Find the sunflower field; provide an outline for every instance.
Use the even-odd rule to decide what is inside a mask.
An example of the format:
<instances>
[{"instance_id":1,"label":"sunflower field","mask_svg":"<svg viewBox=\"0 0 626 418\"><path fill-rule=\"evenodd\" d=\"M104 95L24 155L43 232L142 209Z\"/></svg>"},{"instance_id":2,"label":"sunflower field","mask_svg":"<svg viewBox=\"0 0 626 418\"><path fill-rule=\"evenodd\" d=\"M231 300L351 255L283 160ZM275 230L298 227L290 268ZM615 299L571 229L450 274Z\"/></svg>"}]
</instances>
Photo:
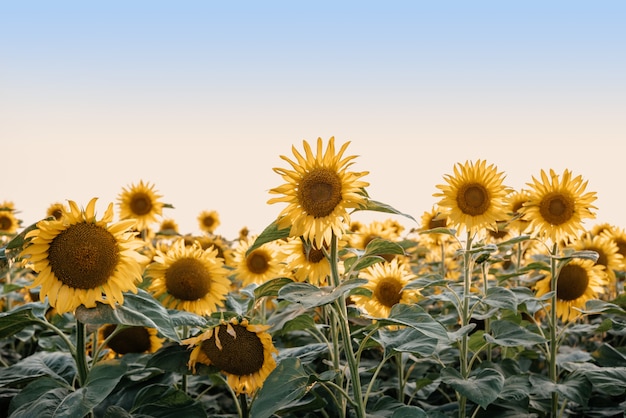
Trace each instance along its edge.
<instances>
[{"instance_id":1,"label":"sunflower field","mask_svg":"<svg viewBox=\"0 0 626 418\"><path fill-rule=\"evenodd\" d=\"M201 234L181 234L175 221L161 216L167 205L152 183L142 181L122 188L116 205L111 201L99 217L97 200L51 204L46 217L23 228L12 201L0 204L0 416L16 418L61 417L145 418L150 417L393 417L625 417L626 403L626 299L624 288L626 265L626 231L619 226L600 223L585 227L595 216L595 194L580 175L548 169L530 177L526 189L516 190L504 185L504 173L484 160L457 163L432 193L440 201L417 218L368 196L367 172L351 171L355 157L348 154L349 141L336 148L334 138L319 140L281 158L287 166L273 169L283 183L270 190L269 204L281 205L274 221L255 237L244 227L236 238L228 238L215 233L220 221L217 211L204 211L197 216ZM352 219L356 211L373 211L381 218L363 223ZM415 227L407 228L396 219L405 219Z\"/></svg>"}]
</instances>

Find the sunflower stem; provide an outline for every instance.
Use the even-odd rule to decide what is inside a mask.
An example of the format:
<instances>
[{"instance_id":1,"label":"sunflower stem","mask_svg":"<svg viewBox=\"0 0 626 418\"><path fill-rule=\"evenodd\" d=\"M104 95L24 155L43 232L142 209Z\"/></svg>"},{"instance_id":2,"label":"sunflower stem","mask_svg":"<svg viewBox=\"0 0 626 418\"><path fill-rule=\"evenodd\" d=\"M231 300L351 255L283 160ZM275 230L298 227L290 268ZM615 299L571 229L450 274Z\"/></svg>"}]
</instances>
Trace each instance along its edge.
<instances>
[{"instance_id":1,"label":"sunflower stem","mask_svg":"<svg viewBox=\"0 0 626 418\"><path fill-rule=\"evenodd\" d=\"M487 297L488 289L489 288L488 283L487 261L481 264L481 271L483 278L483 287L484 297ZM492 348L491 343L487 342L486 347L486 355L487 361L492 362ZM489 335L490 331L490 318L485 318L484 323L484 333Z\"/></svg>"},{"instance_id":2,"label":"sunflower stem","mask_svg":"<svg viewBox=\"0 0 626 418\"><path fill-rule=\"evenodd\" d=\"M76 322L76 345L75 360L77 365L78 375L78 381L81 388L86 382L88 374L88 369L86 351L86 325L77 319Z\"/></svg>"},{"instance_id":3,"label":"sunflower stem","mask_svg":"<svg viewBox=\"0 0 626 418\"><path fill-rule=\"evenodd\" d=\"M467 234L465 251L463 253L463 276L464 284L462 308L461 326L464 327L468 325L470 320L470 301L471 279L471 252L472 240L471 233L468 229ZM467 379L469 375L468 359L469 351L469 337L468 333L464 333L461 340L460 361L460 372L463 378ZM467 400L466 396L461 394L457 394L459 405L459 418L464 418Z\"/></svg>"},{"instance_id":4,"label":"sunflower stem","mask_svg":"<svg viewBox=\"0 0 626 418\"><path fill-rule=\"evenodd\" d=\"M241 410L240 408L241 414L241 418L248 418L249 416L249 411L248 406L247 397L245 393L242 393L238 395L238 399L241 406Z\"/></svg>"},{"instance_id":5,"label":"sunflower stem","mask_svg":"<svg viewBox=\"0 0 626 418\"><path fill-rule=\"evenodd\" d=\"M554 243L551 252L550 263L551 283L550 288L552 292L551 300L550 319L549 323L550 329L550 342L549 375L552 382L556 384L558 383L558 372L556 359L558 350L557 321L557 284L558 280L557 261L558 247L557 243ZM551 393L551 399L552 403L551 412L551 417L558 417L559 403L558 393L556 390Z\"/></svg>"}]
</instances>

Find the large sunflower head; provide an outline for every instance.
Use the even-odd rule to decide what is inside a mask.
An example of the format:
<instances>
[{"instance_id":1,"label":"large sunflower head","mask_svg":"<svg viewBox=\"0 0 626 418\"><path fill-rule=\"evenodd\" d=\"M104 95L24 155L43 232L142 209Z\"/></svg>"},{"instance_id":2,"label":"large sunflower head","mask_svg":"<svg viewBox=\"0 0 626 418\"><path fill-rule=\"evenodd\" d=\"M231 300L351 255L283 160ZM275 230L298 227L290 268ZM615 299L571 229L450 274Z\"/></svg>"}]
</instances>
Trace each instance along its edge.
<instances>
[{"instance_id":1,"label":"large sunflower head","mask_svg":"<svg viewBox=\"0 0 626 418\"><path fill-rule=\"evenodd\" d=\"M267 242L247 254L248 250L255 241L256 236L251 236L246 239L238 242L232 253L232 267L234 267L233 274L241 283L244 287L252 283L261 284L278 277L284 277L286 273L283 262L283 257L281 252L279 243L276 241Z\"/></svg>"},{"instance_id":2,"label":"large sunflower head","mask_svg":"<svg viewBox=\"0 0 626 418\"><path fill-rule=\"evenodd\" d=\"M315 241L318 246L329 244L333 233L340 238L350 225L348 209L357 208L366 203L366 197L362 190L370 184L359 179L369 173L347 171L356 156L342 157L349 143L344 143L338 152L335 152L334 137L331 137L324 153L322 138L317 139L317 150L315 155L307 141L303 141L305 155L300 154L294 146L292 149L297 161L293 161L287 157L281 156L294 169L274 168L275 172L282 176L286 183L276 188L271 189L270 193L282 195L268 200L269 204L281 202L287 203L287 207L283 209L278 218L278 225L281 229L290 227L290 236L303 236L305 240Z\"/></svg>"},{"instance_id":3,"label":"large sunflower head","mask_svg":"<svg viewBox=\"0 0 626 418\"><path fill-rule=\"evenodd\" d=\"M593 251L598 254L598 258L596 264L602 266L609 282L615 285L616 276L615 272L621 269L623 262L623 256L619 253L619 249L617 245L609 235L603 234L593 236L587 233L574 241L571 246L575 251Z\"/></svg>"},{"instance_id":4,"label":"large sunflower head","mask_svg":"<svg viewBox=\"0 0 626 418\"><path fill-rule=\"evenodd\" d=\"M592 299L596 299L607 290L607 280L601 265L594 264L593 260L576 258L571 260L564 266L560 270L557 277L556 294L557 300L556 307L558 317L565 321L571 321L577 318L581 314L576 308L580 309L584 308L587 301ZM535 284L536 295L539 297L551 291L551 277L548 275Z\"/></svg>"},{"instance_id":5,"label":"large sunflower head","mask_svg":"<svg viewBox=\"0 0 626 418\"><path fill-rule=\"evenodd\" d=\"M4 203L0 204L0 235L11 235L15 234L20 226L21 221L15 217L15 211L13 202L9 202L5 201Z\"/></svg>"},{"instance_id":6,"label":"large sunflower head","mask_svg":"<svg viewBox=\"0 0 626 418\"><path fill-rule=\"evenodd\" d=\"M223 321L218 325L209 329L198 336L185 340L183 344L193 347L189 361L189 367L195 372L196 364L213 365L226 375L229 386L238 394L244 393L251 394L263 386L264 381L276 366L276 362L273 355L279 353L273 344L271 335L267 331L270 326L249 324L247 319L240 320L234 318L227 322Z\"/></svg>"},{"instance_id":7,"label":"large sunflower head","mask_svg":"<svg viewBox=\"0 0 626 418\"><path fill-rule=\"evenodd\" d=\"M30 241L20 254L38 275L30 287L41 286L40 298L48 297L49 303L60 313L71 312L81 305L88 308L95 307L97 302L107 303L114 307L116 303L123 303L123 291L137 292L136 283L141 282L143 269L149 260L137 251L144 245L131 231L136 221L127 220L109 225L113 218L113 203L109 205L101 220L97 220L95 214L96 197L88 203L84 210L79 209L75 202L69 201L70 210L59 220L43 220L37 223L37 228L29 232L26 236Z\"/></svg>"},{"instance_id":8,"label":"large sunflower head","mask_svg":"<svg viewBox=\"0 0 626 418\"><path fill-rule=\"evenodd\" d=\"M218 212L213 210L213 211L204 210L198 215L197 220L201 231L205 232L210 234L214 232L220 224L220 218Z\"/></svg>"},{"instance_id":9,"label":"large sunflower head","mask_svg":"<svg viewBox=\"0 0 626 418\"><path fill-rule=\"evenodd\" d=\"M398 259L394 259L390 262L381 262L373 265L362 271L361 276L369 281L362 286L371 291L371 296L361 295L352 295L351 298L356 305L362 308L370 315L383 318L388 317L393 306L399 303L407 304L415 302L419 299L419 291L405 288L405 286L416 277L404 263L398 263Z\"/></svg>"},{"instance_id":10,"label":"large sunflower head","mask_svg":"<svg viewBox=\"0 0 626 418\"><path fill-rule=\"evenodd\" d=\"M159 337L156 329L142 326L133 326L125 327L116 333L117 325L113 324L107 324L99 328L98 333L98 340L102 343L106 342L106 346L116 355L122 355L132 353L154 353L162 346L164 339Z\"/></svg>"},{"instance_id":11,"label":"large sunflower head","mask_svg":"<svg viewBox=\"0 0 626 418\"><path fill-rule=\"evenodd\" d=\"M177 241L165 252L157 250L157 254L146 270L146 276L152 279L148 289L166 308L182 310L202 315L209 315L224 305L224 301L230 288L230 281L227 276L228 271L224 266L223 260L217 256L217 250L212 248L204 250L199 243L187 246L182 238Z\"/></svg>"},{"instance_id":12,"label":"large sunflower head","mask_svg":"<svg viewBox=\"0 0 626 418\"><path fill-rule=\"evenodd\" d=\"M522 208L525 218L530 221L529 230L536 234L556 242L566 241L571 238L576 237L583 229L582 221L595 218L593 210L598 209L591 204L596 200L596 192L585 192L587 182L583 180L581 176L572 177L572 172L566 169L561 177L550 169L549 177L543 169L541 173L541 181L533 177L533 182L528 184L531 188L528 202Z\"/></svg>"},{"instance_id":13,"label":"large sunflower head","mask_svg":"<svg viewBox=\"0 0 626 418\"><path fill-rule=\"evenodd\" d=\"M441 197L438 206L445 211L444 215L448 216L452 225L465 228L469 231L474 232L484 228L497 228L496 222L507 218L505 203L505 198L510 189L503 185L504 174L498 171L494 165L489 165L483 160L478 160L474 163L468 161L464 164L457 163L454 167L454 175L444 175L447 184L435 186L442 191L432 194L436 197Z\"/></svg>"},{"instance_id":14,"label":"large sunflower head","mask_svg":"<svg viewBox=\"0 0 626 418\"><path fill-rule=\"evenodd\" d=\"M141 181L137 184L131 184L129 188L123 187L122 191L118 197L118 203L120 211L120 219L136 219L137 223L136 228L141 231L145 230L161 216L164 204L161 200L162 196L157 193L154 189L154 185Z\"/></svg>"}]
</instances>

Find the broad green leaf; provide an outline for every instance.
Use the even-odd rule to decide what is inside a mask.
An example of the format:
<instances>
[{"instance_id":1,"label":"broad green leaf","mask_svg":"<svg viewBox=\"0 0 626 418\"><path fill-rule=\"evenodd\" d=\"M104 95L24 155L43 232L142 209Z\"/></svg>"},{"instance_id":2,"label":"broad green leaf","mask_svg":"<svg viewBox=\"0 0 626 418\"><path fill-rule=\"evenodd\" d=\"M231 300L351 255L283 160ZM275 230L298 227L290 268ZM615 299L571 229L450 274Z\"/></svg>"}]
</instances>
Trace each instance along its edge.
<instances>
[{"instance_id":1,"label":"broad green leaf","mask_svg":"<svg viewBox=\"0 0 626 418\"><path fill-rule=\"evenodd\" d=\"M626 311L616 304L596 299L586 301L585 307L581 312L591 314L608 313L612 313L617 314L626 315Z\"/></svg>"},{"instance_id":2,"label":"broad green leaf","mask_svg":"<svg viewBox=\"0 0 626 418\"><path fill-rule=\"evenodd\" d=\"M397 243L387 240L380 238L375 238L369 242L366 247L364 256L381 255L406 255L403 247Z\"/></svg>"},{"instance_id":3,"label":"broad green leaf","mask_svg":"<svg viewBox=\"0 0 626 418\"><path fill-rule=\"evenodd\" d=\"M354 209L353 213L357 211L364 210L395 214L403 216L408 218L412 220L417 223L417 221L410 215L401 212L395 209L387 204L369 199L367 199L365 204L358 208Z\"/></svg>"},{"instance_id":4,"label":"broad green leaf","mask_svg":"<svg viewBox=\"0 0 626 418\"><path fill-rule=\"evenodd\" d=\"M420 307L416 305L401 304L397 304L392 307L390 314L387 318L374 318L382 325L403 325L411 327L420 333L432 338L434 338L444 342L448 342L448 335L445 327L434 319L431 315L427 313Z\"/></svg>"},{"instance_id":5,"label":"broad green leaf","mask_svg":"<svg viewBox=\"0 0 626 418\"><path fill-rule=\"evenodd\" d=\"M207 319L199 315L193 313L180 310L172 309L168 309L168 315L170 319L173 326L176 327L186 326L191 327L197 327L201 328L207 326Z\"/></svg>"},{"instance_id":6,"label":"broad green leaf","mask_svg":"<svg viewBox=\"0 0 626 418\"><path fill-rule=\"evenodd\" d=\"M421 332L409 327L396 330L379 329L379 334L375 339L385 350L386 354L390 354L390 351L405 352L413 353L425 357L432 355L437 347L438 339L425 336Z\"/></svg>"},{"instance_id":7,"label":"broad green leaf","mask_svg":"<svg viewBox=\"0 0 626 418\"><path fill-rule=\"evenodd\" d=\"M598 364L604 367L626 367L626 355L616 349L606 342L605 344L603 344L594 352L592 354Z\"/></svg>"},{"instance_id":8,"label":"broad green leaf","mask_svg":"<svg viewBox=\"0 0 626 418\"><path fill-rule=\"evenodd\" d=\"M299 303L306 309L325 305L333 302L351 290L367 283L367 279L354 278L343 282L335 288L327 287L322 288L303 282L297 282L288 284L282 287L278 293L278 297L294 303Z\"/></svg>"},{"instance_id":9,"label":"broad green leaf","mask_svg":"<svg viewBox=\"0 0 626 418\"><path fill-rule=\"evenodd\" d=\"M37 228L37 222L30 225L23 230L9 241L6 246L6 249L11 250L15 250L20 249L20 251L23 246L25 241L25 236L31 231ZM49 219L54 219L52 218L46 218Z\"/></svg>"},{"instance_id":10,"label":"broad green leaf","mask_svg":"<svg viewBox=\"0 0 626 418\"><path fill-rule=\"evenodd\" d=\"M501 309L507 309L513 311L517 311L517 299L515 294L510 290L506 288L502 287L492 287L488 288L486 297L481 301L489 306Z\"/></svg>"},{"instance_id":11,"label":"broad green leaf","mask_svg":"<svg viewBox=\"0 0 626 418\"><path fill-rule=\"evenodd\" d=\"M250 418L269 418L282 408L294 401L301 398L306 393L309 379L309 375L303 368L298 358L284 358L270 374L265 381L262 388L258 391L250 410Z\"/></svg>"},{"instance_id":12,"label":"broad green leaf","mask_svg":"<svg viewBox=\"0 0 626 418\"><path fill-rule=\"evenodd\" d=\"M11 337L23 329L41 322L45 320L46 305L41 302L34 302L19 306L8 312L0 313L0 339Z\"/></svg>"},{"instance_id":13,"label":"broad green leaf","mask_svg":"<svg viewBox=\"0 0 626 418\"><path fill-rule=\"evenodd\" d=\"M280 333L283 334L288 333L292 331L300 331L308 329L315 329L317 328L314 318L309 314L302 314L290 320L286 321L280 330Z\"/></svg>"},{"instance_id":14,"label":"broad green leaf","mask_svg":"<svg viewBox=\"0 0 626 418\"><path fill-rule=\"evenodd\" d=\"M206 411L200 403L196 401L183 391L178 389L173 386L162 384L154 384L141 389L135 399L135 403L132 409L134 414L141 416L149 416L152 418L176 418L187 417L202 418L207 417Z\"/></svg>"},{"instance_id":15,"label":"broad green leaf","mask_svg":"<svg viewBox=\"0 0 626 418\"><path fill-rule=\"evenodd\" d=\"M11 401L9 411L10 416L15 417L24 417L28 418L33 417L46 416L47 413L51 414L61 402L73 389L70 385L61 381L45 376L36 379L21 390ZM41 408L45 407L45 410Z\"/></svg>"},{"instance_id":16,"label":"broad green leaf","mask_svg":"<svg viewBox=\"0 0 626 418\"><path fill-rule=\"evenodd\" d=\"M446 367L441 372L441 376L442 382L447 384L471 401L485 408L494 401L496 400L504 385L504 378L497 370L488 368L476 370L471 373L469 379L464 379L458 370L450 367Z\"/></svg>"},{"instance_id":17,"label":"broad green leaf","mask_svg":"<svg viewBox=\"0 0 626 418\"><path fill-rule=\"evenodd\" d=\"M2 369L2 373L0 373L0 387L5 386L18 386L35 379L45 376L69 384L73 381L76 373L75 362L69 353L57 352L39 352L23 359L17 363Z\"/></svg>"},{"instance_id":18,"label":"broad green leaf","mask_svg":"<svg viewBox=\"0 0 626 418\"><path fill-rule=\"evenodd\" d=\"M505 379L504 385L499 395L499 398L510 401L518 402L524 399L529 398L530 394L530 388L531 386L528 377L524 375L512 375Z\"/></svg>"},{"instance_id":19,"label":"broad green leaf","mask_svg":"<svg viewBox=\"0 0 626 418\"><path fill-rule=\"evenodd\" d=\"M584 376L593 385L593 389L598 392L613 396L622 396L626 390L626 367L599 367L593 366L593 370L585 369L583 370Z\"/></svg>"},{"instance_id":20,"label":"broad green leaf","mask_svg":"<svg viewBox=\"0 0 626 418\"><path fill-rule=\"evenodd\" d=\"M119 361L112 360L98 363L90 370L85 385L67 396L58 407L54 418L62 418L83 417L89 413L111 393L123 376L127 369L127 366Z\"/></svg>"},{"instance_id":21,"label":"broad green leaf","mask_svg":"<svg viewBox=\"0 0 626 418\"><path fill-rule=\"evenodd\" d=\"M268 296L277 296L281 288L286 285L294 282L292 279L284 277L273 279L261 285L254 289L254 295L255 299Z\"/></svg>"},{"instance_id":22,"label":"broad green leaf","mask_svg":"<svg viewBox=\"0 0 626 418\"><path fill-rule=\"evenodd\" d=\"M282 239L289 237L290 232L290 228L278 229L278 220L275 220L262 231L257 237L252 245L248 249L245 256L249 255L253 251L262 246L263 244L277 240Z\"/></svg>"},{"instance_id":23,"label":"broad green leaf","mask_svg":"<svg viewBox=\"0 0 626 418\"><path fill-rule=\"evenodd\" d=\"M170 343L165 345L155 353L150 356L146 365L147 368L156 367L162 370L184 374L192 374L187 365L191 351L187 346L175 343Z\"/></svg>"},{"instance_id":24,"label":"broad green leaf","mask_svg":"<svg viewBox=\"0 0 626 418\"><path fill-rule=\"evenodd\" d=\"M118 324L136 326L144 326L157 329L162 335L171 340L179 342L179 338L173 325L167 309L143 289L138 289L138 294L128 293L124 293L124 304L113 308L109 304L97 303L96 308L86 308L82 305L77 308L75 314L77 319L84 323L96 325L111 324Z\"/></svg>"},{"instance_id":25,"label":"broad green leaf","mask_svg":"<svg viewBox=\"0 0 626 418\"><path fill-rule=\"evenodd\" d=\"M549 398L551 393L556 392L561 396L572 401L584 406L587 402L591 394L592 384L580 373L574 372L566 377L564 380L558 383L554 383L545 376L539 375L530 375L529 380L531 384L532 392L544 398Z\"/></svg>"},{"instance_id":26,"label":"broad green leaf","mask_svg":"<svg viewBox=\"0 0 626 418\"><path fill-rule=\"evenodd\" d=\"M491 334L484 334L484 337L487 342L499 345L505 347L513 347L520 346L527 347L546 342L545 338L526 329L511 321L505 320L496 320L491 323Z\"/></svg>"},{"instance_id":27,"label":"broad green leaf","mask_svg":"<svg viewBox=\"0 0 626 418\"><path fill-rule=\"evenodd\" d=\"M392 413L391 418L428 418L428 414L422 409L416 406L409 405L405 405L398 408L394 410L393 415Z\"/></svg>"},{"instance_id":28,"label":"broad green leaf","mask_svg":"<svg viewBox=\"0 0 626 418\"><path fill-rule=\"evenodd\" d=\"M291 358L296 358L305 364L313 363L319 360L319 358L328 354L329 346L324 343L315 343L311 344L308 344L304 346L285 348L281 349L278 355L278 359L280 362L285 361Z\"/></svg>"},{"instance_id":29,"label":"broad green leaf","mask_svg":"<svg viewBox=\"0 0 626 418\"><path fill-rule=\"evenodd\" d=\"M530 239L530 235L519 235L508 240L501 242L496 245L499 247L504 247L516 244Z\"/></svg>"}]
</instances>

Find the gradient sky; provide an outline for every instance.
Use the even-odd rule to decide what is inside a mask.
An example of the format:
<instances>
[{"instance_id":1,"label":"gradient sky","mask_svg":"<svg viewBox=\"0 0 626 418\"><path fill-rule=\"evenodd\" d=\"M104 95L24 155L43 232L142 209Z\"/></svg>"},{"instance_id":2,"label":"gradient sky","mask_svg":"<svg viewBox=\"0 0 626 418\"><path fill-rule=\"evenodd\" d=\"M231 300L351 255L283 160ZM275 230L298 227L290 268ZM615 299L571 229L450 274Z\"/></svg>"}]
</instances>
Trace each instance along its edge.
<instances>
[{"instance_id":1,"label":"gradient sky","mask_svg":"<svg viewBox=\"0 0 626 418\"><path fill-rule=\"evenodd\" d=\"M0 2L0 142L3 151L0 201L13 201L24 226L41 219L50 203L71 199L83 206L96 196L100 215L125 187L142 180L150 182L175 209L166 209L163 217L177 220L182 233L199 233L196 217L203 210L218 210L222 223L217 232L233 239L244 225L257 234L277 216L283 205L268 205L269 189L284 182L271 168L287 166L279 155L291 156L292 144L302 150L302 142L335 136L338 144L351 140L347 153L359 156L353 169L369 171L369 195L419 219L437 201L432 195L456 163L484 158L506 174L506 184L519 190L543 170L568 168L589 181L587 190L597 192L597 221L625 227L623 181L626 145L626 1L264 1L19 1ZM386 214L369 214L362 219L386 219Z\"/></svg>"}]
</instances>

